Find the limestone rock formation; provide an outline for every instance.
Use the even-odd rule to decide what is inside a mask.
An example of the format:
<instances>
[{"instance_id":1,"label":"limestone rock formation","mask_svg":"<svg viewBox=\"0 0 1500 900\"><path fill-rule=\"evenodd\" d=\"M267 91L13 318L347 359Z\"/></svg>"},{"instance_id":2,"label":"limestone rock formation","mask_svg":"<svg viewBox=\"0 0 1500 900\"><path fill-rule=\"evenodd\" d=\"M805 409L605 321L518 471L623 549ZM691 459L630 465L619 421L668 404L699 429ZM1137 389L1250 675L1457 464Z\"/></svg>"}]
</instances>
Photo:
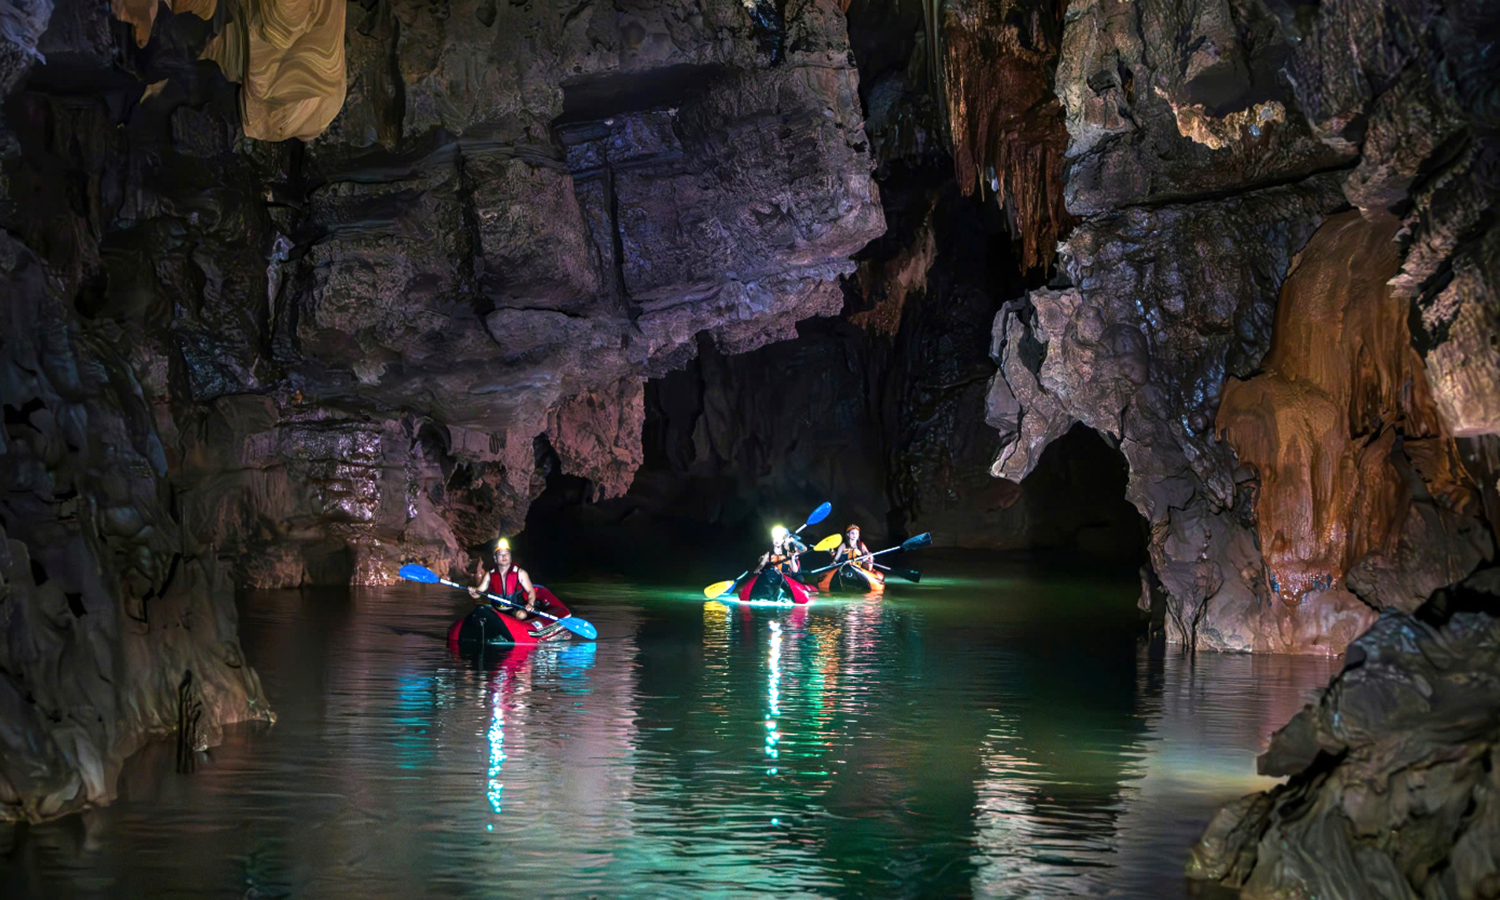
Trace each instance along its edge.
<instances>
[{"instance_id":1,"label":"limestone rock formation","mask_svg":"<svg viewBox=\"0 0 1500 900\"><path fill-rule=\"evenodd\" d=\"M196 750L216 741L224 724L270 717L256 675L245 663L238 641L232 588L211 547L196 543L173 505L167 458L142 388L127 362L109 344L80 326L48 283L44 263L8 235L0 235L0 283L5 293L0 392L6 418L0 439L0 680L0 818L45 818L111 800L121 762L148 738L179 731L179 708L186 702L199 710L193 733L178 735Z\"/></svg>"},{"instance_id":2,"label":"limestone rock formation","mask_svg":"<svg viewBox=\"0 0 1500 900\"><path fill-rule=\"evenodd\" d=\"M994 474L1015 480L1029 472L1044 447L1080 420L1116 441L1131 465L1130 498L1152 524L1151 571L1145 573L1142 605L1164 607L1168 639L1203 648L1337 653L1382 608L1415 609L1433 589L1460 579L1493 553L1493 523L1474 496L1485 489L1457 437L1491 433L1496 347L1492 221L1478 212L1492 202L1494 68L1483 61L1496 43L1494 3L1475 4L1449 21L1440 9L1373 0L1304 5L1238 0L1092 0L1067 4L1055 81L1069 136L1064 191L1068 213L1086 218L1060 243L1062 277L996 316L993 350L1001 371L992 384L987 417L1002 434ZM1300 251L1310 279L1319 250L1303 247L1321 228L1351 228L1350 215L1369 218L1368 240L1326 271L1357 269L1386 310L1367 338L1342 334L1344 358L1330 351L1335 325L1314 333L1293 309L1345 295L1331 282L1302 302L1306 289L1283 285ZM1353 391L1334 390L1320 413L1298 403L1334 374ZM1409 352L1403 305L1415 301L1413 342L1426 370L1430 401ZM1341 499L1309 513L1313 478ZM1310 476L1300 463L1320 453L1340 474ZM1219 402L1230 380L1241 381L1238 405ZM1379 480L1352 492L1356 469ZM1229 426L1231 449L1215 435L1215 419ZM1352 204L1341 226L1324 221Z\"/></svg>"},{"instance_id":3,"label":"limestone rock formation","mask_svg":"<svg viewBox=\"0 0 1500 900\"><path fill-rule=\"evenodd\" d=\"M1494 896L1500 885L1500 709L1500 619L1481 612L1458 612L1441 626L1392 612L1350 645L1344 670L1321 695L1276 733L1258 765L1262 774L1291 777L1285 785L1232 802L1219 811L1193 851L1187 868L1189 878L1219 882L1248 898L1301 896L1471 898Z\"/></svg>"},{"instance_id":4,"label":"limestone rock formation","mask_svg":"<svg viewBox=\"0 0 1500 900\"><path fill-rule=\"evenodd\" d=\"M322 134L342 108L346 93L345 40L346 6L344 0L242 0L219 34L206 46L203 57L217 62L227 78L241 84L240 109L245 136L268 141L292 139L310 140Z\"/></svg>"},{"instance_id":5,"label":"limestone rock formation","mask_svg":"<svg viewBox=\"0 0 1500 900\"><path fill-rule=\"evenodd\" d=\"M1409 470L1413 470L1456 527L1434 529L1432 535L1457 530L1462 514L1478 505L1470 478L1436 412L1406 325L1410 304L1387 286L1398 266L1394 218L1346 212L1328 221L1308 242L1282 288L1272 347L1262 363L1262 373L1247 381L1229 380L1216 424L1242 463L1255 467L1260 485L1255 501L1258 534L1273 593L1293 606L1309 593L1341 585L1352 566L1370 556L1393 552L1410 512ZM1461 578L1491 552L1493 547L1457 544ZM1405 456L1405 472L1393 458Z\"/></svg>"},{"instance_id":6,"label":"limestone rock formation","mask_svg":"<svg viewBox=\"0 0 1500 900\"><path fill-rule=\"evenodd\" d=\"M1049 76L1057 61L1061 40L1064 3L1047 0L1003 0L999 2L956 2L941 4L945 18L941 41L944 71L943 86L947 102L956 176L965 195L977 191L990 194L1007 210L1022 246L1021 262L1024 269L1051 263L1056 241L1075 224L1063 205L1064 150L1068 142L1061 106L1052 91Z\"/></svg>"}]
</instances>

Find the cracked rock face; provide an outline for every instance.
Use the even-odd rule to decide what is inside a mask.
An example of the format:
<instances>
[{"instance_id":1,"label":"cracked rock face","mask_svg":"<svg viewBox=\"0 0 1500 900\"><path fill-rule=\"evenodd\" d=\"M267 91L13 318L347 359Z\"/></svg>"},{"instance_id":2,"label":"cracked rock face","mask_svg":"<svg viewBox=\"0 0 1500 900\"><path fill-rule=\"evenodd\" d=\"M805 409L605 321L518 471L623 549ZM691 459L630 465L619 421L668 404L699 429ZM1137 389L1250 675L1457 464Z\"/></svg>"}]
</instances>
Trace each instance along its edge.
<instances>
[{"instance_id":1,"label":"cracked rock face","mask_svg":"<svg viewBox=\"0 0 1500 900\"><path fill-rule=\"evenodd\" d=\"M686 364L702 339L736 353L791 335L799 319L838 312L849 255L884 230L842 12L832 0L789 3L767 16L736 2L667 5L344 2L240 4L243 23L195 3L107 8L67 0L6 8L0 53L7 116L0 126L0 228L7 283L37 343L3 337L4 474L23 493L3 507L8 654L0 684L8 708L32 708L3 739L29 748L24 769L0 772L5 814L39 818L108 798L119 761L146 737L175 728L178 689L187 670L210 727L260 714L255 677L239 660L227 587L389 582L403 560L468 572L472 549L520 527L550 464L587 480L595 499L622 495L640 463L644 381ZM76 696L93 723L58 732L59 698Z\"/></svg>"},{"instance_id":2,"label":"cracked rock face","mask_svg":"<svg viewBox=\"0 0 1500 900\"><path fill-rule=\"evenodd\" d=\"M1497 40L1493 2L1455 13L1381 0L1345 0L1313 6L1254 0L1091 1L1067 4L1055 82L1069 135L1064 193L1069 213L1085 218L1059 245L1062 279L1001 310L994 324L994 356L1001 370L991 387L987 418L1003 438L992 473L1015 480L1031 470L1044 447L1081 421L1113 440L1131 464L1129 498L1151 523L1151 570L1143 574L1142 606L1162 609L1169 640L1202 648L1337 653L1384 608L1416 609L1434 589L1461 579L1494 553L1491 474L1466 437L1493 434L1497 352L1493 219L1479 213L1493 201L1495 70L1483 62ZM1320 331L1287 310L1335 306L1360 279L1374 280L1388 312L1364 339L1331 326ZM1309 241L1351 216L1382 224L1372 243L1315 275L1319 253ZM1353 393L1336 390L1322 412L1306 407L1303 385L1339 371ZM1358 471L1381 474L1376 494L1352 491Z\"/></svg>"}]
</instances>

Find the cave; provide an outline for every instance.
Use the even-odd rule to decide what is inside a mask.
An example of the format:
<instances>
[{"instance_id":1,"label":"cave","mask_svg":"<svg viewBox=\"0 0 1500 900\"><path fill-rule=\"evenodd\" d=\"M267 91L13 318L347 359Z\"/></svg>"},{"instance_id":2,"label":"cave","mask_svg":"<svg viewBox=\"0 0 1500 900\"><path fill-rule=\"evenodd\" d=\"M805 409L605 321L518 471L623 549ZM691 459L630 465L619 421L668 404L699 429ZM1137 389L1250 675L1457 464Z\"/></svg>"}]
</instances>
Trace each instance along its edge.
<instances>
[{"instance_id":1,"label":"cave","mask_svg":"<svg viewBox=\"0 0 1500 900\"><path fill-rule=\"evenodd\" d=\"M427 893L435 885L579 896L692 893L1007 896L1112 890L1126 896L1493 896L1500 881L1500 566L1500 135L1497 0L1420 6L1389 0L668 0L658 3L348 0L10 0L0 17L0 878L18 896L179 893Z\"/></svg>"}]
</instances>

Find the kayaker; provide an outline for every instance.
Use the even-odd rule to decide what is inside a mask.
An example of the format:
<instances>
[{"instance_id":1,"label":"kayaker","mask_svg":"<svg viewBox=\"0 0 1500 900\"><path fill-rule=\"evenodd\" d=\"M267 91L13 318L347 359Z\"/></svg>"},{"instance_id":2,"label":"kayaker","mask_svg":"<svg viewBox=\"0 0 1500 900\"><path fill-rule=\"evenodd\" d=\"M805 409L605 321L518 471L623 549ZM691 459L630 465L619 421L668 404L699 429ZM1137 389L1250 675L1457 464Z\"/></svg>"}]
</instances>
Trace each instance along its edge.
<instances>
[{"instance_id":1,"label":"kayaker","mask_svg":"<svg viewBox=\"0 0 1500 900\"><path fill-rule=\"evenodd\" d=\"M494 546L492 554L493 568L487 566L482 559L476 568L477 586L468 590L476 600L485 594L494 594L514 603L521 603L524 597L525 609L494 604L497 609L514 615L517 619L524 620L537 609L537 593L527 571L513 564L511 549L507 539L501 536Z\"/></svg>"},{"instance_id":2,"label":"kayaker","mask_svg":"<svg viewBox=\"0 0 1500 900\"><path fill-rule=\"evenodd\" d=\"M858 525L852 524L845 528L843 543L833 552L833 559L834 563L849 562L861 562L868 563L871 556L869 549L860 539L860 529Z\"/></svg>"},{"instance_id":3,"label":"kayaker","mask_svg":"<svg viewBox=\"0 0 1500 900\"><path fill-rule=\"evenodd\" d=\"M799 573L800 569L799 554L806 550L806 546L783 526L778 524L771 531L773 545L771 550L762 556L754 572L759 573L769 565L785 575Z\"/></svg>"}]
</instances>

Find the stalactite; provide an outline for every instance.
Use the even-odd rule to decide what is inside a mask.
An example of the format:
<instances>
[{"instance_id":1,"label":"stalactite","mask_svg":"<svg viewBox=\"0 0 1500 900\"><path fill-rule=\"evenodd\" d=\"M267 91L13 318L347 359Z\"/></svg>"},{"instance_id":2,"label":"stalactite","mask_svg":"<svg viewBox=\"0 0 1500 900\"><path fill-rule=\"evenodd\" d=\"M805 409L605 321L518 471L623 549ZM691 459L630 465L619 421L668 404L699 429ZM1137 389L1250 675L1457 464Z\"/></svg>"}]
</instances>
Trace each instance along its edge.
<instances>
[{"instance_id":1,"label":"stalactite","mask_svg":"<svg viewBox=\"0 0 1500 900\"><path fill-rule=\"evenodd\" d=\"M245 135L270 142L293 138L311 140L323 132L342 108L346 91L345 44L345 0L248 0L243 18L232 19L204 50L204 57L218 62L228 79L242 83L240 102Z\"/></svg>"},{"instance_id":2,"label":"stalactite","mask_svg":"<svg viewBox=\"0 0 1500 900\"><path fill-rule=\"evenodd\" d=\"M1045 0L1001 0L995 3L959 4L948 7L940 44L945 92L957 182L966 194L988 191L1013 216L1013 226L1022 243L1022 264L1027 267L1051 265L1057 241L1074 224L1063 204L1064 151L1068 140L1061 106L1051 88L1052 71L1059 51L1062 17L1066 4Z\"/></svg>"},{"instance_id":3,"label":"stalactite","mask_svg":"<svg viewBox=\"0 0 1500 900\"><path fill-rule=\"evenodd\" d=\"M1260 374L1246 381L1229 380L1216 423L1241 460L1259 470L1260 487L1256 508L1261 546L1275 590L1287 604L1296 604L1307 591L1340 586L1348 569L1371 552L1393 549L1409 506L1408 485L1390 456L1403 451L1432 493L1453 508L1462 508L1473 494L1455 448L1437 416L1407 325L1407 306L1386 283L1400 269L1394 218L1367 219L1353 210L1329 220L1310 240L1281 290L1272 346Z\"/></svg>"},{"instance_id":4,"label":"stalactite","mask_svg":"<svg viewBox=\"0 0 1500 900\"><path fill-rule=\"evenodd\" d=\"M347 86L345 58L345 0L244 0L206 47L201 57L216 62L229 80L241 83L240 103L243 131L249 137L273 142L293 138L310 140L323 133L342 108ZM158 8L156 0L111 0L114 17L133 25L138 46L144 47L149 40ZM176 13L192 13L207 20L215 15L218 0L169 0L168 9Z\"/></svg>"},{"instance_id":5,"label":"stalactite","mask_svg":"<svg viewBox=\"0 0 1500 900\"><path fill-rule=\"evenodd\" d=\"M169 11L178 14L191 13L205 20L211 20L217 9L217 0L111 0L111 11L116 18L133 26L135 39L139 47L145 47L149 40L160 3L164 1Z\"/></svg>"}]
</instances>

